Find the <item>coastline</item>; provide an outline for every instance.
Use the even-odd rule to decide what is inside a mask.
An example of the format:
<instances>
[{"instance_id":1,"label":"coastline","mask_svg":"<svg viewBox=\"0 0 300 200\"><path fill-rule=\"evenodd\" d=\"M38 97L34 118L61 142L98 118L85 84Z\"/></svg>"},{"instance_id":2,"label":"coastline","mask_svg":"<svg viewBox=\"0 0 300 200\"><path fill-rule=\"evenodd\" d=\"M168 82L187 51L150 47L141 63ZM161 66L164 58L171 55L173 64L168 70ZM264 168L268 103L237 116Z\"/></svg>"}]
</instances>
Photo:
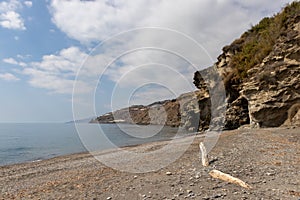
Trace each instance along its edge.
<instances>
[{"instance_id":1,"label":"coastline","mask_svg":"<svg viewBox=\"0 0 300 200\"><path fill-rule=\"evenodd\" d=\"M153 146L168 142L169 141L173 139L162 139L163 140L148 142L144 142L146 143L127 145L121 146L117 148L107 149L101 150L97 152L90 153L88 150L80 152L70 153L72 154L59 155L51 157L47 157L39 159L34 160L30 160L23 162L19 162L7 164L0 165L0 169L4 167L8 167L12 166L23 165L33 163L49 161L53 159L54 160L58 160L62 159L71 158L83 155L88 156L94 156L91 154L100 154L111 153L115 152L119 150L131 148L138 148L144 146ZM189 135L182 135L178 136L175 138L174 139L180 139L188 137L204 137L204 135L205 134L197 132L199 133L193 133Z\"/></svg>"},{"instance_id":2,"label":"coastline","mask_svg":"<svg viewBox=\"0 0 300 200\"><path fill-rule=\"evenodd\" d=\"M52 126L52 124L31 124L26 126L11 124L11 125L0 126L0 137L3 137L1 148L0 162L0 166L3 166L21 163L32 162L48 159L60 156L69 155L76 153L88 152L87 148L82 142L74 125L59 124L59 126ZM153 137L142 139L144 138L132 137L122 133L116 125L104 125L103 130L108 133L106 137L116 146L121 147L132 146L153 141L159 141L171 139L183 134L177 132L177 128L166 127L158 134ZM99 127L89 124L82 124L85 135L99 133ZM109 148L114 148L114 145L108 145L99 138L97 141L101 141L97 145L96 149L103 150ZM147 126L150 128L141 129L144 136L148 135L147 131L151 132L151 126ZM131 125L127 125L125 130L131 129ZM27 136L27 132L32 132L32 135ZM12 130L8 134L6 130ZM42 132L44 134L38 134ZM111 131L114 134L110 134Z\"/></svg>"},{"instance_id":3,"label":"coastline","mask_svg":"<svg viewBox=\"0 0 300 200\"><path fill-rule=\"evenodd\" d=\"M68 199L72 198L83 199L166 199L184 199L188 198L203 199L213 199L217 198L230 199L272 199L300 199L300 193L299 188L300 182L298 173L300 169L300 128L273 128L271 129L242 129L231 131L224 131L215 147L209 154L211 165L207 168L203 168L199 160L199 150L198 143L204 139L200 135L196 136L194 142L184 154L179 159L167 166L157 171L137 174L119 171L108 167L98 161L88 153L81 153L57 157L36 162L0 166L0 184L2 189L0 199ZM243 189L238 186L213 179L207 174L210 169L218 169L242 179L253 186L252 190ZM131 151L146 151L155 150L169 141L160 141L122 148ZM112 155L119 150L104 150L100 154ZM161 159L166 159L168 155L161 155Z\"/></svg>"}]
</instances>

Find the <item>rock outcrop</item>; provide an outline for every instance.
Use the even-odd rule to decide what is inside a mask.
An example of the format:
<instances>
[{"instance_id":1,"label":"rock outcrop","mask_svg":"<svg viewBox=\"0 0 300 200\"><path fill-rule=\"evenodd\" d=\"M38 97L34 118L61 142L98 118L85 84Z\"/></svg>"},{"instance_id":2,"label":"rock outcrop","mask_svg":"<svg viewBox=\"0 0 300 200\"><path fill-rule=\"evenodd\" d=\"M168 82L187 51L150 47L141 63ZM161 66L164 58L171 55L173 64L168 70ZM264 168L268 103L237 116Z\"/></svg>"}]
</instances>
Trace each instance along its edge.
<instances>
[{"instance_id":1,"label":"rock outcrop","mask_svg":"<svg viewBox=\"0 0 300 200\"><path fill-rule=\"evenodd\" d=\"M250 122L252 126L267 127L277 127L285 124L294 125L298 125L299 108L300 98L300 2L294 2L277 15L271 18L265 18L257 25L253 27L230 45L223 48L223 52L218 58L216 66L222 77L225 85L227 96L227 107L225 129L233 129ZM195 73L194 81L197 87L201 88L202 86L198 84L199 80L199 73Z\"/></svg>"},{"instance_id":2,"label":"rock outcrop","mask_svg":"<svg viewBox=\"0 0 300 200\"><path fill-rule=\"evenodd\" d=\"M146 106L142 105L135 105L125 108L112 112L110 112L98 117L90 122L97 123L124 123L144 125L152 124L157 125L161 125L174 126L176 127L180 126L181 118L179 111L179 104L176 98L172 100L169 100L156 102Z\"/></svg>"},{"instance_id":3,"label":"rock outcrop","mask_svg":"<svg viewBox=\"0 0 300 200\"><path fill-rule=\"evenodd\" d=\"M253 127L271 127L300 125L300 2L294 2L289 5L280 13L271 18L265 18L258 24L254 26L231 44L223 48L223 52L219 57L215 65L199 72L195 72L194 79L194 84L200 90L181 95L176 99L160 102L156 102L147 106L133 106L100 116L93 122L108 123L113 123L118 122L144 124L162 124L172 126L181 126L192 131L202 131L208 129L235 129L245 124L249 124Z\"/></svg>"},{"instance_id":4,"label":"rock outcrop","mask_svg":"<svg viewBox=\"0 0 300 200\"><path fill-rule=\"evenodd\" d=\"M112 112L107 113L91 121L93 123L124 123L144 125L152 124L155 125L164 125L176 127L180 126L185 127L191 131L196 131L198 127L200 111L198 104L199 95L203 95L199 91L181 94L177 99L168 100L155 102L146 106L142 105L135 105ZM207 108L203 108L200 112L208 112ZM207 95L207 97L204 101L209 99ZM206 113L202 116L208 116ZM205 123L206 120L201 120ZM202 105L208 105L207 103Z\"/></svg>"}]
</instances>

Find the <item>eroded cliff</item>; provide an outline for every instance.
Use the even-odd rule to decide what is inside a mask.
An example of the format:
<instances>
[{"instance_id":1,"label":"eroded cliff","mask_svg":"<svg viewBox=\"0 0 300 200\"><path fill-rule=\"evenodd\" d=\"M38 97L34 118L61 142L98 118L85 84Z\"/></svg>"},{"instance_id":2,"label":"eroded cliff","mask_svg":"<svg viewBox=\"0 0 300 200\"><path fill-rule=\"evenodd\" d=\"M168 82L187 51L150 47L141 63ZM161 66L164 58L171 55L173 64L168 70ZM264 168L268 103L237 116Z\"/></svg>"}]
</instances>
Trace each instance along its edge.
<instances>
[{"instance_id":1,"label":"eroded cliff","mask_svg":"<svg viewBox=\"0 0 300 200\"><path fill-rule=\"evenodd\" d=\"M252 126L265 127L275 127L283 125L298 125L297 117L299 108L300 96L300 2L295 2L288 6L280 13L271 18L264 18L260 23L253 27L230 45L223 48L223 53L218 57L218 61L216 67L223 79L225 85L227 96L227 102L226 121L225 128L229 129L233 129L250 122ZM197 87L202 88L198 83L199 73L195 73L195 82Z\"/></svg>"},{"instance_id":2,"label":"eroded cliff","mask_svg":"<svg viewBox=\"0 0 300 200\"><path fill-rule=\"evenodd\" d=\"M153 103L147 106L134 106L116 111L99 117L94 121L102 123L108 123L119 122L143 124L163 124L173 126L182 126L192 131L211 129L234 129L246 124L251 124L252 127L275 127L285 125L300 125L300 11L300 2L293 2L285 8L279 13L270 18L265 18L258 24L254 26L231 44L223 48L223 53L219 56L215 65L199 72L195 72L194 79L194 84L200 90L193 92L184 94L176 99ZM223 87L225 91L225 100L220 93ZM221 81L216 81L216 74L220 77ZM224 120L221 118L224 112Z\"/></svg>"}]
</instances>

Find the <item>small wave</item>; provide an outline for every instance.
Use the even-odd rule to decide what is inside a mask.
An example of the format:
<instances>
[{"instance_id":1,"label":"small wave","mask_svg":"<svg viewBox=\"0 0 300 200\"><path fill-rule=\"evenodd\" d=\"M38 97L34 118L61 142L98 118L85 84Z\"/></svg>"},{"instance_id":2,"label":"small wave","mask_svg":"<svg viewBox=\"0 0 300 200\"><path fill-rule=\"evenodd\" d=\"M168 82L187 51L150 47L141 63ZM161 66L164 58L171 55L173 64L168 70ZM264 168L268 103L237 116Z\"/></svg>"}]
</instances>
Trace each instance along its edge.
<instances>
[{"instance_id":1,"label":"small wave","mask_svg":"<svg viewBox=\"0 0 300 200\"><path fill-rule=\"evenodd\" d=\"M20 152L28 151L32 149L32 147L17 147L13 148L10 148L0 149L1 152L19 152L22 151Z\"/></svg>"},{"instance_id":2,"label":"small wave","mask_svg":"<svg viewBox=\"0 0 300 200\"><path fill-rule=\"evenodd\" d=\"M43 160L44 159L37 159L29 162L33 163L38 162L39 162Z\"/></svg>"}]
</instances>

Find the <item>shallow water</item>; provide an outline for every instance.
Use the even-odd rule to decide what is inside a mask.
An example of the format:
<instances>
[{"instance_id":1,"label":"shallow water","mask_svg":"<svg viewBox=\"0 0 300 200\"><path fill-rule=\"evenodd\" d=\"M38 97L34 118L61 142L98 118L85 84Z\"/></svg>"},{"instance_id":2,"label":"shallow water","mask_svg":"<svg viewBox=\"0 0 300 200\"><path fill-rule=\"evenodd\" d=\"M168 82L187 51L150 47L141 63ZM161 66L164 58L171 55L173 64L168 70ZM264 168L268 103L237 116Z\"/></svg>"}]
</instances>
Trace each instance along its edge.
<instances>
[{"instance_id":1,"label":"shallow water","mask_svg":"<svg viewBox=\"0 0 300 200\"><path fill-rule=\"evenodd\" d=\"M120 128L117 124L104 124L100 125L96 124L78 124L77 129L75 128L75 124L55 124L51 123L43 124L17 124L12 123L8 124L0 124L0 165L4 165L45 159L63 155L65 155L82 152L89 150L101 150L125 146L140 144L154 141L167 140L185 134L181 131L178 135L178 128L155 126L135 126L126 124L122 124Z\"/></svg>"}]
</instances>

